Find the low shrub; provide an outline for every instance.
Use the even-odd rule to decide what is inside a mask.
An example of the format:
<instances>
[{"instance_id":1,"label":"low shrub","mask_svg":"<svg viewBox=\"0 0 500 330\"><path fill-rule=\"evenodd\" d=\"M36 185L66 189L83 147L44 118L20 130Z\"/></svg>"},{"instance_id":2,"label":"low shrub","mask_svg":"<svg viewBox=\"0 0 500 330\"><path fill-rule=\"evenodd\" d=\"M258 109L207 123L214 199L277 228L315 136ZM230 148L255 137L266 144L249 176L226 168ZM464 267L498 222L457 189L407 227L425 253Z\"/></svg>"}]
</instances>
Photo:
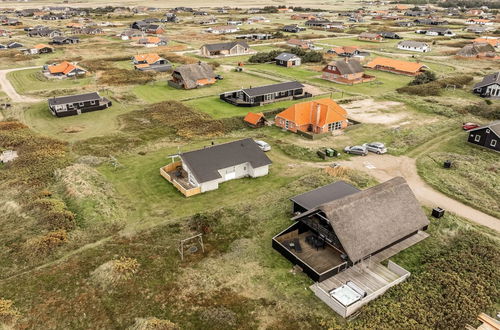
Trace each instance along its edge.
<instances>
[{"instance_id":1,"label":"low shrub","mask_svg":"<svg viewBox=\"0 0 500 330\"><path fill-rule=\"evenodd\" d=\"M59 230L53 231L48 233L28 240L25 244L26 255L36 258L38 257L42 257L53 252L57 248L69 242L67 231L63 229Z\"/></svg>"},{"instance_id":2,"label":"low shrub","mask_svg":"<svg viewBox=\"0 0 500 330\"><path fill-rule=\"evenodd\" d=\"M19 317L20 315L18 311L14 308L13 303L11 300L0 298L0 327L4 328L1 326L4 325L10 325L16 321Z\"/></svg>"}]
</instances>

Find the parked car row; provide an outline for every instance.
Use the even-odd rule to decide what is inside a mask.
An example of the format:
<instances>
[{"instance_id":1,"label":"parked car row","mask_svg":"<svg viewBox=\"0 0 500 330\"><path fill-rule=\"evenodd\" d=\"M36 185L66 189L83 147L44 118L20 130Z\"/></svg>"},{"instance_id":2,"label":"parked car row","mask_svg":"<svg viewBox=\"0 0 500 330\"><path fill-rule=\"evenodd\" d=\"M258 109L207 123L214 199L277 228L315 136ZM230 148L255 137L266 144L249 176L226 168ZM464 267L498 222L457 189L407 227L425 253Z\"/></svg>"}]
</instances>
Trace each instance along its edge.
<instances>
[{"instance_id":1,"label":"parked car row","mask_svg":"<svg viewBox=\"0 0 500 330\"><path fill-rule=\"evenodd\" d=\"M370 143L366 143L362 145L354 146L346 146L344 149L345 152L349 154L361 155L365 156L369 153L367 152L372 152L378 154L383 154L387 153L387 149L383 143L379 142L372 142Z\"/></svg>"}]
</instances>

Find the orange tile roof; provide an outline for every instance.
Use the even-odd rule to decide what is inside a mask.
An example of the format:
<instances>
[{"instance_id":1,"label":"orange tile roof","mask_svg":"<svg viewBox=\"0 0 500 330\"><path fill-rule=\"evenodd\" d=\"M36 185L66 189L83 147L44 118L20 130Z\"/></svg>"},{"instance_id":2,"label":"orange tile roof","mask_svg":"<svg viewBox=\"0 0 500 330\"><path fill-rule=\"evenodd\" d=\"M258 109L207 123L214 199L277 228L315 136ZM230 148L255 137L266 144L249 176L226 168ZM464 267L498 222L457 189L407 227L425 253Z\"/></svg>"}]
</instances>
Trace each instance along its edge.
<instances>
[{"instance_id":1,"label":"orange tile roof","mask_svg":"<svg viewBox=\"0 0 500 330\"><path fill-rule=\"evenodd\" d=\"M482 38L477 38L473 40L473 43L487 43L495 47L496 47L500 46L500 39Z\"/></svg>"},{"instance_id":2,"label":"orange tile roof","mask_svg":"<svg viewBox=\"0 0 500 330\"><path fill-rule=\"evenodd\" d=\"M139 62L145 62L148 64L153 64L157 62L157 61L161 59L161 57L157 54L151 53L147 53L149 54L139 54L134 56L134 59Z\"/></svg>"},{"instance_id":3,"label":"orange tile roof","mask_svg":"<svg viewBox=\"0 0 500 330\"><path fill-rule=\"evenodd\" d=\"M152 44L156 44L161 42L161 39L159 37L155 37L149 36L145 38L147 41L147 43Z\"/></svg>"},{"instance_id":4,"label":"orange tile roof","mask_svg":"<svg viewBox=\"0 0 500 330\"><path fill-rule=\"evenodd\" d=\"M263 113L256 113L250 112L245 116L244 121L245 121L251 124L255 125L264 117Z\"/></svg>"},{"instance_id":5,"label":"orange tile roof","mask_svg":"<svg viewBox=\"0 0 500 330\"><path fill-rule=\"evenodd\" d=\"M45 44L38 44L34 46L34 49L39 49L48 48L52 49L54 48L50 46Z\"/></svg>"},{"instance_id":6,"label":"orange tile roof","mask_svg":"<svg viewBox=\"0 0 500 330\"><path fill-rule=\"evenodd\" d=\"M67 74L69 73L78 67L66 61L64 61L60 63L55 65L48 66L48 69L51 74L59 74L57 73Z\"/></svg>"},{"instance_id":7,"label":"orange tile roof","mask_svg":"<svg viewBox=\"0 0 500 330\"><path fill-rule=\"evenodd\" d=\"M338 54L345 53L352 53L357 50L359 50L359 47L355 46L343 46L341 47L335 47L334 46L333 51Z\"/></svg>"},{"instance_id":8,"label":"orange tile roof","mask_svg":"<svg viewBox=\"0 0 500 330\"><path fill-rule=\"evenodd\" d=\"M382 66L391 68L399 71L406 72L414 73L420 70L426 66L421 63L415 62L411 62L393 59L389 58L378 57L366 64L366 67L374 69L378 66Z\"/></svg>"},{"instance_id":9,"label":"orange tile roof","mask_svg":"<svg viewBox=\"0 0 500 330\"><path fill-rule=\"evenodd\" d=\"M347 120L347 111L330 98L316 100L300 103L293 105L282 112L276 115L276 117L280 117L295 123L298 126L313 124L319 126L323 126L327 124L344 120ZM319 114L317 111L319 108Z\"/></svg>"}]
</instances>

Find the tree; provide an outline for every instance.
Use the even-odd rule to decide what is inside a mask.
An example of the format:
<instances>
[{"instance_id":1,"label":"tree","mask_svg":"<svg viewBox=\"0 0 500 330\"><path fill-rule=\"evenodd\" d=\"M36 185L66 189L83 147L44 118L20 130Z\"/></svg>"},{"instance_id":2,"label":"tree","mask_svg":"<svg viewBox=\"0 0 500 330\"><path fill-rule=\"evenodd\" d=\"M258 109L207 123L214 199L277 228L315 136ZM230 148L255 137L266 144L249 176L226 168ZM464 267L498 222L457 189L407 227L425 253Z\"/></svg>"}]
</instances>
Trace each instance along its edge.
<instances>
[{"instance_id":1,"label":"tree","mask_svg":"<svg viewBox=\"0 0 500 330\"><path fill-rule=\"evenodd\" d=\"M415 77L416 78L412 81L411 81L409 85L420 85L432 82L436 80L437 78L434 72L430 71L424 71L423 73Z\"/></svg>"}]
</instances>

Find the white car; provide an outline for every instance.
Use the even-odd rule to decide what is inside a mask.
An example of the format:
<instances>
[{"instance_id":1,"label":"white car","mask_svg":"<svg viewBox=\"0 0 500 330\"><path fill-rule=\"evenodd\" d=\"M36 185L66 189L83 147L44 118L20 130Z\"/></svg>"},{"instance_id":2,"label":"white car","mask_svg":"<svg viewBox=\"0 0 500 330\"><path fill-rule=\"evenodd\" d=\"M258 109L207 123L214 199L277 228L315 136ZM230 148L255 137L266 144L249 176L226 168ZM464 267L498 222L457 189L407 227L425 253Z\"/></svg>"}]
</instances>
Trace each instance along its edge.
<instances>
[{"instance_id":1,"label":"white car","mask_svg":"<svg viewBox=\"0 0 500 330\"><path fill-rule=\"evenodd\" d=\"M368 151L373 152L379 154L383 154L387 153L387 149L383 143L379 142L373 142L369 143L366 143L361 146L365 147Z\"/></svg>"},{"instance_id":2,"label":"white car","mask_svg":"<svg viewBox=\"0 0 500 330\"><path fill-rule=\"evenodd\" d=\"M271 146L267 143L265 141L259 140L255 140L255 142L259 147L262 151L266 152L271 150Z\"/></svg>"}]
</instances>

